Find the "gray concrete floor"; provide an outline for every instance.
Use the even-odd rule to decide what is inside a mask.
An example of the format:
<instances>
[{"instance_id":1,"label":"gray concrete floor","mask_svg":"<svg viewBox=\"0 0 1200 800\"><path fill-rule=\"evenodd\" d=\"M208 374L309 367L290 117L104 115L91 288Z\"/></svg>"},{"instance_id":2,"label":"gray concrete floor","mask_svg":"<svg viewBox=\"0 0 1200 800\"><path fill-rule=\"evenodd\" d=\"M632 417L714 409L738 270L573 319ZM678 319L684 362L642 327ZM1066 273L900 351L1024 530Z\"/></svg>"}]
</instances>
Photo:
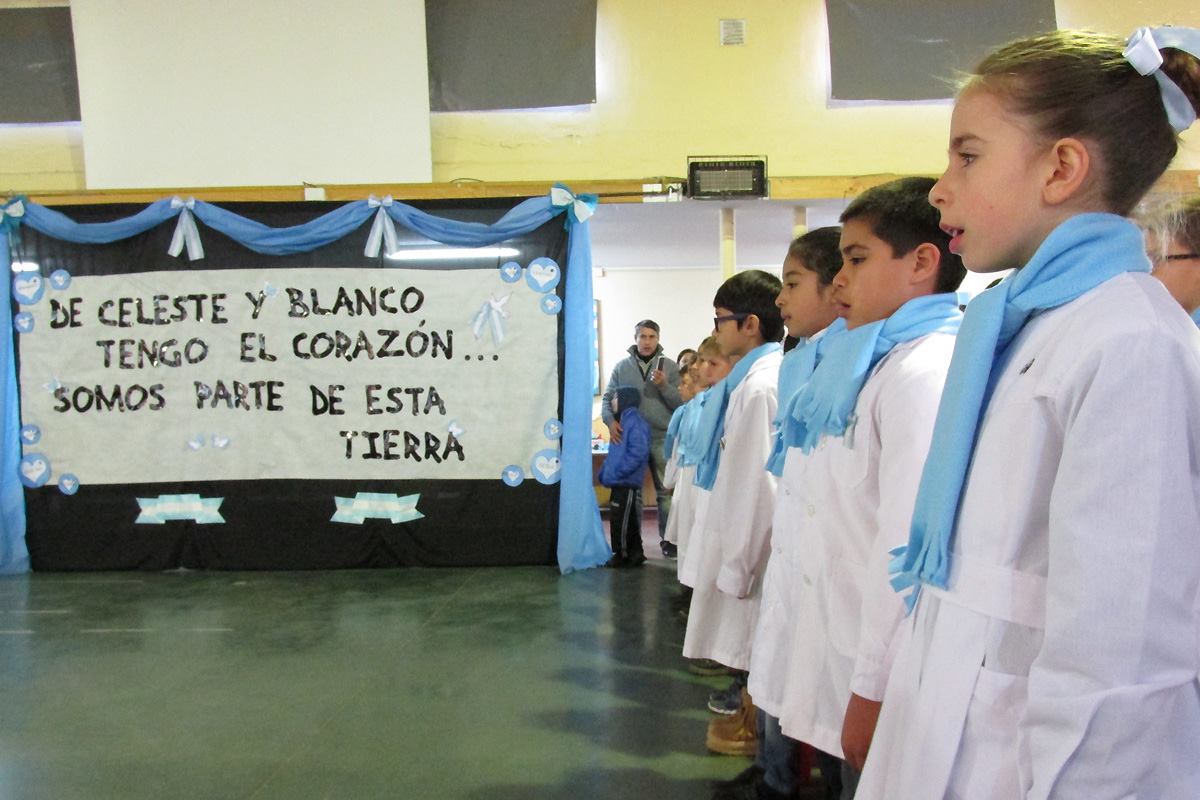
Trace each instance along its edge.
<instances>
[{"instance_id":1,"label":"gray concrete floor","mask_svg":"<svg viewBox=\"0 0 1200 800\"><path fill-rule=\"evenodd\" d=\"M145 798L461 798L495 800L539 798L707 798L709 779L732 777L748 761L708 754L704 747L707 694L725 681L689 675L680 656L683 627L671 601L678 592L673 563L660 559L653 521L644 526L650 563L639 569L587 571L563 577L554 568L430 569L304 573L44 573L0 579L0 799Z\"/></svg>"}]
</instances>

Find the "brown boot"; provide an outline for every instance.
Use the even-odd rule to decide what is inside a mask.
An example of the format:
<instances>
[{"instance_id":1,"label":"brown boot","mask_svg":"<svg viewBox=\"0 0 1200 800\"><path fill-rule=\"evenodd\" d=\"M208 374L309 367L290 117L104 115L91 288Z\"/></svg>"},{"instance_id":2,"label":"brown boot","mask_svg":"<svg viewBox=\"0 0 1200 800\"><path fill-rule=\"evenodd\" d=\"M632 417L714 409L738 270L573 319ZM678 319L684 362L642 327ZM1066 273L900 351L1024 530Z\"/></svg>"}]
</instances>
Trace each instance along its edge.
<instances>
[{"instance_id":1,"label":"brown boot","mask_svg":"<svg viewBox=\"0 0 1200 800\"><path fill-rule=\"evenodd\" d=\"M713 752L731 755L754 756L757 751L758 742L757 735L757 710L748 694L744 692L742 705L738 713L730 717L721 717L713 719L709 725L706 737L706 747Z\"/></svg>"},{"instance_id":2,"label":"brown boot","mask_svg":"<svg viewBox=\"0 0 1200 800\"><path fill-rule=\"evenodd\" d=\"M735 731L739 730L744 725L742 717L748 704L752 706L749 700L749 696L744 686L741 691L741 704L736 712L731 715L716 717L710 720L708 728L710 734L722 738L727 739L733 736Z\"/></svg>"}]
</instances>

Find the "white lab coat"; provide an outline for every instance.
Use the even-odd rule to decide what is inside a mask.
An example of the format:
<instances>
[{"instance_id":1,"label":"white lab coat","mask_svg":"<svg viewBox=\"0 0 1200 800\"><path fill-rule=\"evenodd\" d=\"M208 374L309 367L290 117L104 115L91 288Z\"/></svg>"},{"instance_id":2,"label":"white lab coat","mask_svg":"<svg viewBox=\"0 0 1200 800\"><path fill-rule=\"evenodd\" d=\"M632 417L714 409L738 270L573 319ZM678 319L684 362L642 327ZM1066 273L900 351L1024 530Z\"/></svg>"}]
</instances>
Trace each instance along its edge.
<instances>
[{"instance_id":1,"label":"white lab coat","mask_svg":"<svg viewBox=\"0 0 1200 800\"><path fill-rule=\"evenodd\" d=\"M961 504L947 591L924 588L889 682L880 719L857 797L913 800L1044 798L1191 800L1200 797L1200 654L1197 585L1200 580L1200 333L1158 282L1146 274L1129 274L1113 278L1074 301L1031 320L1019 335L984 417Z\"/></svg>"},{"instance_id":2,"label":"white lab coat","mask_svg":"<svg viewBox=\"0 0 1200 800\"><path fill-rule=\"evenodd\" d=\"M776 477L763 469L772 448L772 424L777 408L777 382L782 353L776 352L759 357L730 397L726 412L720 466L703 516L697 516L696 527L700 529L701 542L692 541L692 558L699 559L683 650L684 657L712 659L733 669L749 669L751 643L757 617L763 572L769 552L770 528L775 502Z\"/></svg>"},{"instance_id":3,"label":"white lab coat","mask_svg":"<svg viewBox=\"0 0 1200 800\"><path fill-rule=\"evenodd\" d=\"M672 496L671 509L667 524L666 539L677 546L676 564L678 579L683 580L684 566L690 543L690 533L695 520L697 489L694 484L695 465L676 466L676 479Z\"/></svg>"},{"instance_id":4,"label":"white lab coat","mask_svg":"<svg viewBox=\"0 0 1200 800\"><path fill-rule=\"evenodd\" d=\"M692 465L687 478L689 485L688 494L692 508L688 535L679 537L687 542L679 549L677 571L679 581L690 588L694 588L699 578L701 557L705 535L704 520L707 516L712 492L695 485L694 481L696 466Z\"/></svg>"},{"instance_id":5,"label":"white lab coat","mask_svg":"<svg viewBox=\"0 0 1200 800\"><path fill-rule=\"evenodd\" d=\"M844 713L852 691L870 700L881 700L892 660L894 635L904 616L904 603L888 581L889 551L907 541L921 470L929 449L936 413L954 345L954 335L935 332L897 346L875 366L859 395L850 426L843 437L824 437L809 454L791 450L779 494L773 561L781 546L792 551L795 570L780 583L796 587L792 616L767 623L766 598L750 679L754 698L775 694L781 698L780 720L783 733L840 758ZM787 655L760 676L758 672L760 642L773 640ZM756 681L772 687L754 694Z\"/></svg>"},{"instance_id":6,"label":"white lab coat","mask_svg":"<svg viewBox=\"0 0 1200 800\"><path fill-rule=\"evenodd\" d=\"M801 450L792 447L786 452L784 468L777 484L776 505L772 523L771 552L764 575L762 597L752 646L750 667L747 687L757 707L777 719L782 713L784 683L794 623L799 570L795 531L788 530L799 521L797 495L787 487L796 483L800 466Z\"/></svg>"}]
</instances>

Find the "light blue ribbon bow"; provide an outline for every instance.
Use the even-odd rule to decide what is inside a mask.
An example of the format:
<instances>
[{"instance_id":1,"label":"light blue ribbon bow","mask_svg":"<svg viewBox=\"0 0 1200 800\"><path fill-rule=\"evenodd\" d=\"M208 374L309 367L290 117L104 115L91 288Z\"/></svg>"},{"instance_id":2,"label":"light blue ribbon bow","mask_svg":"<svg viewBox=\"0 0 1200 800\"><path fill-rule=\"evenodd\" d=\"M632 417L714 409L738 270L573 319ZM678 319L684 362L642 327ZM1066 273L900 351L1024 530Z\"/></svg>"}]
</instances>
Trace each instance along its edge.
<instances>
[{"instance_id":1,"label":"light blue ribbon bow","mask_svg":"<svg viewBox=\"0 0 1200 800\"><path fill-rule=\"evenodd\" d=\"M504 320L508 318L510 314L503 309L511 296L509 292L498 299L494 294L480 306L470 323L472 331L476 340L482 339L486 331L490 331L494 345L499 348L505 338L505 329Z\"/></svg>"},{"instance_id":2,"label":"light blue ribbon bow","mask_svg":"<svg viewBox=\"0 0 1200 800\"><path fill-rule=\"evenodd\" d=\"M553 207L566 209L569 222L580 223L586 222L594 213L599 199L597 195L589 194L575 195L567 186L557 182L550 191L550 199Z\"/></svg>"},{"instance_id":3,"label":"light blue ribbon bow","mask_svg":"<svg viewBox=\"0 0 1200 800\"><path fill-rule=\"evenodd\" d=\"M196 200L190 197L185 200L178 196L174 196L171 201L171 208L179 210L178 221L168 251L171 256L178 257L186 245L187 253L189 260L198 260L204 258L204 252L193 212Z\"/></svg>"},{"instance_id":4,"label":"light blue ribbon bow","mask_svg":"<svg viewBox=\"0 0 1200 800\"><path fill-rule=\"evenodd\" d=\"M22 198L16 198L6 205L0 207L0 226L6 227L10 225L15 226L19 224L19 220L24 216L25 212L24 204Z\"/></svg>"},{"instance_id":5,"label":"light blue ribbon bow","mask_svg":"<svg viewBox=\"0 0 1200 800\"><path fill-rule=\"evenodd\" d=\"M398 249L398 238L394 222L388 214L388 210L394 203L392 196L387 195L381 199L372 194L367 201L369 207L378 209L375 215L364 250L364 255L371 258L379 257L382 246L386 246L385 254L394 254Z\"/></svg>"},{"instance_id":6,"label":"light blue ribbon bow","mask_svg":"<svg viewBox=\"0 0 1200 800\"><path fill-rule=\"evenodd\" d=\"M25 213L23 198L17 197L6 205L0 207L0 231L5 232L14 244L18 241L18 233L21 219Z\"/></svg>"},{"instance_id":7,"label":"light blue ribbon bow","mask_svg":"<svg viewBox=\"0 0 1200 800\"><path fill-rule=\"evenodd\" d=\"M1151 75L1157 80L1169 123L1178 134L1188 129L1197 119L1196 111L1185 93L1161 70L1164 60L1160 51L1164 48L1178 49L1200 58L1200 30L1190 28L1165 26L1155 28L1141 27L1129 37L1123 56L1142 76Z\"/></svg>"}]
</instances>

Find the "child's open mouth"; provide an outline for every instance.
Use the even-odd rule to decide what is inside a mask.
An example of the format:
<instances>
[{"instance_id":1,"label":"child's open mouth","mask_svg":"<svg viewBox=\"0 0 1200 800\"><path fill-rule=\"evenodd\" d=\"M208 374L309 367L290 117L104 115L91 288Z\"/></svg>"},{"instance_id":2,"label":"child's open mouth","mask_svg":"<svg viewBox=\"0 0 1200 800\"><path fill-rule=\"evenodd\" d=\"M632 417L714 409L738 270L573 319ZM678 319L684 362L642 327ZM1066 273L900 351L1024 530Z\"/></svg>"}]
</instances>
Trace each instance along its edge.
<instances>
[{"instance_id":1,"label":"child's open mouth","mask_svg":"<svg viewBox=\"0 0 1200 800\"><path fill-rule=\"evenodd\" d=\"M960 251L961 241L963 233L963 229L941 224L941 229L947 233L951 238L948 245L949 250L957 255Z\"/></svg>"}]
</instances>

